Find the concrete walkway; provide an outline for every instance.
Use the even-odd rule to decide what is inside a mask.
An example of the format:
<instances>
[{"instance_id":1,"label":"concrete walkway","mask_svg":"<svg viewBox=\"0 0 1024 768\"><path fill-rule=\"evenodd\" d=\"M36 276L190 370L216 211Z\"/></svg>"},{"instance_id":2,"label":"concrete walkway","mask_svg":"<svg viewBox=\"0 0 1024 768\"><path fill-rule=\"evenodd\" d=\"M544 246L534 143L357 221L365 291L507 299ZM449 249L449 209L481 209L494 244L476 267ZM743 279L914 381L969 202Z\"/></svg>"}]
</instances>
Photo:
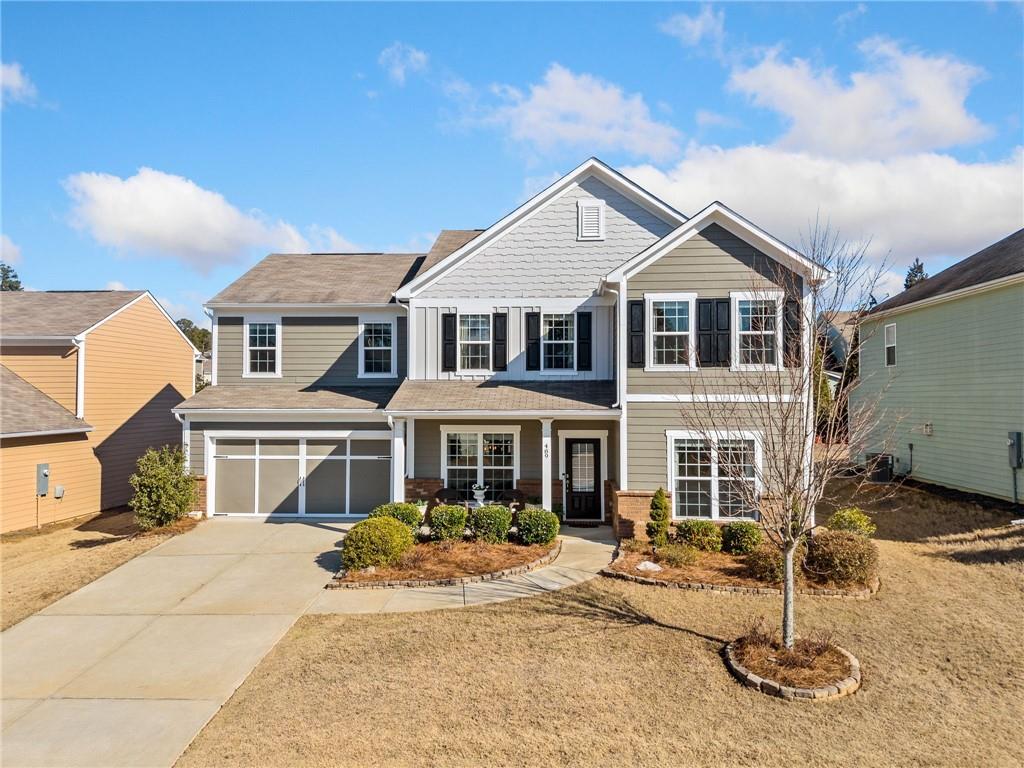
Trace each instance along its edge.
<instances>
[{"instance_id":1,"label":"concrete walkway","mask_svg":"<svg viewBox=\"0 0 1024 768\"><path fill-rule=\"evenodd\" d=\"M2 766L169 766L302 613L428 610L481 604L541 594L592 578L610 559L613 544L609 529L564 529L562 554L552 565L521 576L463 587L413 590L324 590L324 586L339 566L337 548L348 526L336 523L269 523L253 520L215 519L146 553L0 634L2 669Z\"/></svg>"}]
</instances>

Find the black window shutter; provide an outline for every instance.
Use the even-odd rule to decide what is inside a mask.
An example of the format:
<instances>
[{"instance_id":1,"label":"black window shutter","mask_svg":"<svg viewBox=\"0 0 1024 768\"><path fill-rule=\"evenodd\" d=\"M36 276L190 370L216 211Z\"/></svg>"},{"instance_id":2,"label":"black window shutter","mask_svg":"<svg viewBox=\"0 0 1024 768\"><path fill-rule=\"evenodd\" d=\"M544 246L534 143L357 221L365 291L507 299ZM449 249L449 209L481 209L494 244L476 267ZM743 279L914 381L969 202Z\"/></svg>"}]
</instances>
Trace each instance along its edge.
<instances>
[{"instance_id":1,"label":"black window shutter","mask_svg":"<svg viewBox=\"0 0 1024 768\"><path fill-rule=\"evenodd\" d=\"M802 346L800 313L801 315L800 302L795 299L787 299L784 304L783 317L783 359L785 367L800 367L802 363Z\"/></svg>"},{"instance_id":2,"label":"black window shutter","mask_svg":"<svg viewBox=\"0 0 1024 768\"><path fill-rule=\"evenodd\" d=\"M492 317L492 332L493 336L492 351L492 370L497 371L503 371L507 369L507 313L494 313Z\"/></svg>"},{"instance_id":3,"label":"black window shutter","mask_svg":"<svg viewBox=\"0 0 1024 768\"><path fill-rule=\"evenodd\" d=\"M644 367L645 363L644 316L644 300L632 300L628 302L629 320L628 334L629 342L629 368Z\"/></svg>"},{"instance_id":4,"label":"black window shutter","mask_svg":"<svg viewBox=\"0 0 1024 768\"><path fill-rule=\"evenodd\" d=\"M442 371L449 372L453 372L457 370L457 318L456 314L447 314L442 314Z\"/></svg>"},{"instance_id":5,"label":"black window shutter","mask_svg":"<svg viewBox=\"0 0 1024 768\"><path fill-rule=\"evenodd\" d=\"M576 312L577 333L576 340L576 367L578 371L592 371L592 312Z\"/></svg>"},{"instance_id":6,"label":"black window shutter","mask_svg":"<svg viewBox=\"0 0 1024 768\"><path fill-rule=\"evenodd\" d=\"M715 299L715 343L716 361L715 365L722 367L728 367L731 363L730 347L731 343L730 321L731 317L731 304L730 299Z\"/></svg>"},{"instance_id":7,"label":"black window shutter","mask_svg":"<svg viewBox=\"0 0 1024 768\"><path fill-rule=\"evenodd\" d=\"M541 357L540 320L540 313L534 312L525 313L526 351L526 370L540 370Z\"/></svg>"},{"instance_id":8,"label":"black window shutter","mask_svg":"<svg viewBox=\"0 0 1024 768\"><path fill-rule=\"evenodd\" d=\"M715 299L697 299L697 359L701 367L713 366L717 365L716 337L715 330Z\"/></svg>"}]
</instances>

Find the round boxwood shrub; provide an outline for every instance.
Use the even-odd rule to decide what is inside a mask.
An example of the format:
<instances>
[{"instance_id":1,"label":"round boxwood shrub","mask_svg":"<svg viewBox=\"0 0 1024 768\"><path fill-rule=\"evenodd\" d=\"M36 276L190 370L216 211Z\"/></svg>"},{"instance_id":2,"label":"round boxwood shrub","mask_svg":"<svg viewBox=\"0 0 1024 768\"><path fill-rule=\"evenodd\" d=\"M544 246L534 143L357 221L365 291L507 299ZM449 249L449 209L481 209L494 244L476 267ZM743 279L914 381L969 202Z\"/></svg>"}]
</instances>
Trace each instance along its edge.
<instances>
[{"instance_id":1,"label":"round boxwood shrub","mask_svg":"<svg viewBox=\"0 0 1024 768\"><path fill-rule=\"evenodd\" d=\"M507 507L500 505L484 505L471 510L468 515L468 524L474 538L480 541L491 543L503 543L507 541L512 522L512 511Z\"/></svg>"},{"instance_id":2,"label":"round boxwood shrub","mask_svg":"<svg viewBox=\"0 0 1024 768\"><path fill-rule=\"evenodd\" d=\"M876 533L877 527L873 520L858 507L846 507L837 510L830 516L827 522L827 529L835 531L847 531L869 537Z\"/></svg>"},{"instance_id":3,"label":"round boxwood shrub","mask_svg":"<svg viewBox=\"0 0 1024 768\"><path fill-rule=\"evenodd\" d=\"M709 520L686 520L676 524L676 541L704 551L714 552L722 550L722 533L719 527Z\"/></svg>"},{"instance_id":4,"label":"round boxwood shrub","mask_svg":"<svg viewBox=\"0 0 1024 768\"><path fill-rule=\"evenodd\" d=\"M346 569L352 570L365 568L370 566L381 567L392 565L398 561L402 555L414 546L414 538L410 528L395 518L383 516L362 520L351 528L343 540L341 552L342 561Z\"/></svg>"},{"instance_id":5,"label":"round boxwood shrub","mask_svg":"<svg viewBox=\"0 0 1024 768\"><path fill-rule=\"evenodd\" d=\"M554 541L559 532L560 524L558 516L547 510L536 508L528 508L518 512L518 538L523 545L548 544Z\"/></svg>"},{"instance_id":6,"label":"round boxwood shrub","mask_svg":"<svg viewBox=\"0 0 1024 768\"><path fill-rule=\"evenodd\" d=\"M670 543L657 547L655 558L659 563L663 563L671 567L681 567L691 565L696 562L698 555L697 550L690 546L685 544L675 543Z\"/></svg>"},{"instance_id":7,"label":"round boxwood shrub","mask_svg":"<svg viewBox=\"0 0 1024 768\"><path fill-rule=\"evenodd\" d=\"M438 505L429 512L429 523L431 540L442 541L461 540L464 536L467 523L467 509L460 505Z\"/></svg>"},{"instance_id":8,"label":"round boxwood shrub","mask_svg":"<svg viewBox=\"0 0 1024 768\"><path fill-rule=\"evenodd\" d=\"M817 578L826 580L840 586L855 584L864 584L877 574L878 552L876 545L864 535L840 530L830 530L817 534L812 538L807 557L807 569Z\"/></svg>"},{"instance_id":9,"label":"round boxwood shrub","mask_svg":"<svg viewBox=\"0 0 1024 768\"><path fill-rule=\"evenodd\" d=\"M746 555L757 549L763 543L763 536L760 525L756 523L739 521L725 524L721 529L722 539L722 550L728 553L736 555Z\"/></svg>"},{"instance_id":10,"label":"round boxwood shrub","mask_svg":"<svg viewBox=\"0 0 1024 768\"><path fill-rule=\"evenodd\" d=\"M773 543L765 543L745 555L744 564L750 576L762 582L773 584L782 582L784 578L784 561L782 551ZM798 577L806 554L806 545L800 541L794 554L794 567Z\"/></svg>"},{"instance_id":11,"label":"round boxwood shrub","mask_svg":"<svg viewBox=\"0 0 1024 768\"><path fill-rule=\"evenodd\" d=\"M419 528L423 521L423 516L416 504L405 502L393 502L380 505L373 509L368 516L369 518L382 517L390 517L400 521L414 531Z\"/></svg>"}]
</instances>

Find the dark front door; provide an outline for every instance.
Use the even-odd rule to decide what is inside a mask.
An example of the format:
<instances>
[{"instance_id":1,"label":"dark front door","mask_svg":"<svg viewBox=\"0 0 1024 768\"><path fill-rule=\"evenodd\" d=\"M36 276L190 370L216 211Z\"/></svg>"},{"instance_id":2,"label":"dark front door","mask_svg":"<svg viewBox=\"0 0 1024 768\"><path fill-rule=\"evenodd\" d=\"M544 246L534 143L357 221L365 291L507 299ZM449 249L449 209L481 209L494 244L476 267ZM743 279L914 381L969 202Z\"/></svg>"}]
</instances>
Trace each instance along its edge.
<instances>
[{"instance_id":1,"label":"dark front door","mask_svg":"<svg viewBox=\"0 0 1024 768\"><path fill-rule=\"evenodd\" d=\"M603 517L601 506L600 443L599 439L582 439L574 438L566 440L566 507L565 518L569 520L585 520L600 521Z\"/></svg>"}]
</instances>

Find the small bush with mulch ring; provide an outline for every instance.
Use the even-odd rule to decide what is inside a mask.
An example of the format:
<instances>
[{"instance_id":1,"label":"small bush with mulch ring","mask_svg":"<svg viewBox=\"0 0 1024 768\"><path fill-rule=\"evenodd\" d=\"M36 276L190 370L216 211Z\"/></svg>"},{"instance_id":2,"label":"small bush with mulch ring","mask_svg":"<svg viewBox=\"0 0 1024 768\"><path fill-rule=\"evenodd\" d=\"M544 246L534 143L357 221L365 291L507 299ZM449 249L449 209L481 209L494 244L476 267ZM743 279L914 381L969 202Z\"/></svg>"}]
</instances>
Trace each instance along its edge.
<instances>
[{"instance_id":1,"label":"small bush with mulch ring","mask_svg":"<svg viewBox=\"0 0 1024 768\"><path fill-rule=\"evenodd\" d=\"M734 642L732 648L737 661L748 670L761 677L779 684L796 688L816 688L829 686L848 677L852 671L850 661L836 646L832 634L827 632L817 632L796 640L792 649L783 647L776 630L770 629L762 619L750 627L744 636Z\"/></svg>"}]
</instances>

